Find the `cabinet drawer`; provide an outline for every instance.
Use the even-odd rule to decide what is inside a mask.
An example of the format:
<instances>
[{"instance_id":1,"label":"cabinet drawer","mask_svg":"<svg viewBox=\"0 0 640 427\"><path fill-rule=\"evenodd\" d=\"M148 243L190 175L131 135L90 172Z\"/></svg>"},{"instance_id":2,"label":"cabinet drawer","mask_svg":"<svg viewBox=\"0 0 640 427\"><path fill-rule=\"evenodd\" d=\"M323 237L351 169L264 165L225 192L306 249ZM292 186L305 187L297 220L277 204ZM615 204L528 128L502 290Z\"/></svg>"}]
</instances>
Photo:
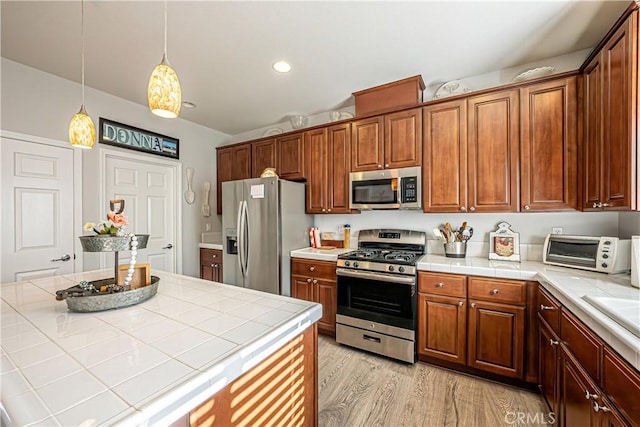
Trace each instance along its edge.
<instances>
[{"instance_id":1,"label":"cabinet drawer","mask_svg":"<svg viewBox=\"0 0 640 427\"><path fill-rule=\"evenodd\" d=\"M603 388L616 407L628 417L628 419L640 422L640 404L638 400L640 393L640 374L631 367L609 348L605 347L604 351L603 368Z\"/></svg>"},{"instance_id":2,"label":"cabinet drawer","mask_svg":"<svg viewBox=\"0 0 640 427\"><path fill-rule=\"evenodd\" d=\"M540 318L544 319L545 321L556 334L559 334L560 326L560 305L552 296L547 293L540 287L538 291L536 309Z\"/></svg>"},{"instance_id":3,"label":"cabinet drawer","mask_svg":"<svg viewBox=\"0 0 640 427\"><path fill-rule=\"evenodd\" d=\"M453 296L462 298L466 298L466 276L447 274L442 274L419 272L419 279L418 284L419 288L419 292L422 292L446 296Z\"/></svg>"},{"instance_id":4,"label":"cabinet drawer","mask_svg":"<svg viewBox=\"0 0 640 427\"><path fill-rule=\"evenodd\" d=\"M200 248L200 265L209 265L215 263L222 264L222 251L220 250L214 249Z\"/></svg>"},{"instance_id":5,"label":"cabinet drawer","mask_svg":"<svg viewBox=\"0 0 640 427\"><path fill-rule=\"evenodd\" d=\"M330 280L336 280L336 263L332 262L323 261L292 259L292 274L325 279Z\"/></svg>"},{"instance_id":6,"label":"cabinet drawer","mask_svg":"<svg viewBox=\"0 0 640 427\"><path fill-rule=\"evenodd\" d=\"M493 279L473 277L469 277L468 292L469 299L481 300L493 302L509 303L523 305L526 303L526 282L498 279Z\"/></svg>"},{"instance_id":7,"label":"cabinet drawer","mask_svg":"<svg viewBox=\"0 0 640 427\"><path fill-rule=\"evenodd\" d=\"M578 320L574 316L563 309L561 312L560 337L565 347L571 352L584 368L591 377L599 384L601 378L600 365L599 361L601 360L603 347L601 341Z\"/></svg>"}]
</instances>

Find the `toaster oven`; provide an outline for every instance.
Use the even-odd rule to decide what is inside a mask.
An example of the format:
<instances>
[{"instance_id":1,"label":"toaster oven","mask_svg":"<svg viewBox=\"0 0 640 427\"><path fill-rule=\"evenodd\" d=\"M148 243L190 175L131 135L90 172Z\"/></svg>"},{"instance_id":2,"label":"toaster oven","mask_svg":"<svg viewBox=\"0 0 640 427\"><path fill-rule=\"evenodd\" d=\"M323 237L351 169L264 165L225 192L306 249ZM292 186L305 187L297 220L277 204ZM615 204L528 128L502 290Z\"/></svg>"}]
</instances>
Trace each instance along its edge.
<instances>
[{"instance_id":1,"label":"toaster oven","mask_svg":"<svg viewBox=\"0 0 640 427\"><path fill-rule=\"evenodd\" d=\"M631 244L629 239L620 239L616 237L549 234L545 240L543 252L543 263L548 264L606 273L619 273L628 271L630 268Z\"/></svg>"}]
</instances>

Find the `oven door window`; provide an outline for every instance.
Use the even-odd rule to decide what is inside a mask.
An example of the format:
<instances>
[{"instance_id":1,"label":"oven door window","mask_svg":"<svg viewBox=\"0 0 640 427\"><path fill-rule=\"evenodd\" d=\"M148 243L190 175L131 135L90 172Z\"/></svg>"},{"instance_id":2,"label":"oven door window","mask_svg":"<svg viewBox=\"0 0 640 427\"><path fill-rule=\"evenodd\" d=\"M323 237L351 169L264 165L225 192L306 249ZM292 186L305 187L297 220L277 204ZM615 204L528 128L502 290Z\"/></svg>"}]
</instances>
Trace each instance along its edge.
<instances>
[{"instance_id":1,"label":"oven door window","mask_svg":"<svg viewBox=\"0 0 640 427\"><path fill-rule=\"evenodd\" d=\"M591 267L595 267L596 265L599 242L597 241L573 241L569 242L561 241L551 241L547 258L549 261L564 262L571 264Z\"/></svg>"},{"instance_id":2,"label":"oven door window","mask_svg":"<svg viewBox=\"0 0 640 427\"><path fill-rule=\"evenodd\" d=\"M338 314L381 323L406 329L415 330L415 315L417 300L415 289L415 285L391 283L380 280L338 276Z\"/></svg>"},{"instance_id":3,"label":"oven door window","mask_svg":"<svg viewBox=\"0 0 640 427\"><path fill-rule=\"evenodd\" d=\"M379 205L382 204L398 204L398 178L390 178L388 179L382 179L359 181L354 181L352 184L352 199L354 204L366 205L373 204Z\"/></svg>"}]
</instances>

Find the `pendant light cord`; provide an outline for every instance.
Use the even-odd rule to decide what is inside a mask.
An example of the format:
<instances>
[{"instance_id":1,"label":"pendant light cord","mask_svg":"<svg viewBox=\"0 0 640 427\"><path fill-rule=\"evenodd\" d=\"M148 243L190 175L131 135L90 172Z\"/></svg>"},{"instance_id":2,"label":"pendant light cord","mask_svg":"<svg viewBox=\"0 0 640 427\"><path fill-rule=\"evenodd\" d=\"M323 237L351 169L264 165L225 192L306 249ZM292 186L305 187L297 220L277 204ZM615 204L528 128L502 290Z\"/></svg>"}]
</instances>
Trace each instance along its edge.
<instances>
[{"instance_id":1,"label":"pendant light cord","mask_svg":"<svg viewBox=\"0 0 640 427\"><path fill-rule=\"evenodd\" d=\"M167 16L168 0L165 0L164 20L164 53L165 59L167 56Z\"/></svg>"},{"instance_id":2,"label":"pendant light cord","mask_svg":"<svg viewBox=\"0 0 640 427\"><path fill-rule=\"evenodd\" d=\"M85 54L84 31L84 0L81 0L81 26L82 54L81 53L82 59L81 77L82 87L82 104L84 108L85 96Z\"/></svg>"}]
</instances>

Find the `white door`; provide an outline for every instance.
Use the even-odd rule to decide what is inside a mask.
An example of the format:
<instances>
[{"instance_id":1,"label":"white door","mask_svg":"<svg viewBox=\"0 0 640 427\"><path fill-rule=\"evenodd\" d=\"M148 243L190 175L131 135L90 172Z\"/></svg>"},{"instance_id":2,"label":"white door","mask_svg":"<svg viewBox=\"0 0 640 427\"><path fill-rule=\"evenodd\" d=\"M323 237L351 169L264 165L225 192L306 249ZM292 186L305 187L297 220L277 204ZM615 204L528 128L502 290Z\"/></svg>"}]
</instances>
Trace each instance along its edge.
<instances>
[{"instance_id":1,"label":"white door","mask_svg":"<svg viewBox=\"0 0 640 427\"><path fill-rule=\"evenodd\" d=\"M176 272L176 221L177 215L176 186L177 166L150 160L138 155L135 160L130 160L132 156L126 158L121 155L108 153L105 160L106 172L105 190L106 200L121 199L125 201L124 213L128 218L127 232L150 235L147 248L138 251L137 262L149 262L152 270ZM119 256L119 265L126 264L130 256L129 252L121 252ZM113 265L113 257L107 257L107 265Z\"/></svg>"},{"instance_id":2,"label":"white door","mask_svg":"<svg viewBox=\"0 0 640 427\"><path fill-rule=\"evenodd\" d=\"M74 155L72 149L4 137L0 138L2 166L1 201L2 211L2 242L1 279L2 283L73 273L74 269L74 241L76 234L81 234L81 230L74 230Z\"/></svg>"}]
</instances>

